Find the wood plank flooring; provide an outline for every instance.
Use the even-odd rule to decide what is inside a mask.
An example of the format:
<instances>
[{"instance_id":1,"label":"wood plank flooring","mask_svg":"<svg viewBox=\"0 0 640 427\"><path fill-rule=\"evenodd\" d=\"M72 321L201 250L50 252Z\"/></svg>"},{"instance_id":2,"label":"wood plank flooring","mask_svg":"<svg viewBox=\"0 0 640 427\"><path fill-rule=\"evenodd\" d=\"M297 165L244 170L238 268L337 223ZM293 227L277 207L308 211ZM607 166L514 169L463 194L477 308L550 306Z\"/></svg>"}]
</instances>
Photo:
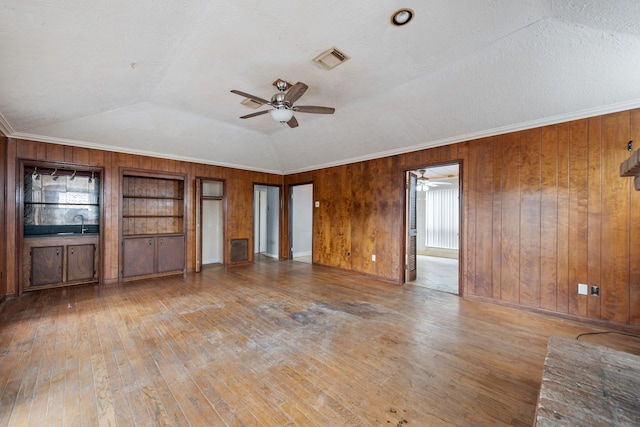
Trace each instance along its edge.
<instances>
[{"instance_id":1,"label":"wood plank flooring","mask_svg":"<svg viewBox=\"0 0 640 427\"><path fill-rule=\"evenodd\" d=\"M532 425L548 337L552 335L571 337L597 329L565 320L462 299L456 296L416 286L398 286L341 270L294 262L266 261L235 268L208 267L200 274L127 283L110 287L84 286L36 291L6 302L0 310L0 425L5 426L295 426L347 426ZM627 339L616 336L613 345L640 350ZM607 344L607 336L596 336L600 343Z\"/></svg>"}]
</instances>

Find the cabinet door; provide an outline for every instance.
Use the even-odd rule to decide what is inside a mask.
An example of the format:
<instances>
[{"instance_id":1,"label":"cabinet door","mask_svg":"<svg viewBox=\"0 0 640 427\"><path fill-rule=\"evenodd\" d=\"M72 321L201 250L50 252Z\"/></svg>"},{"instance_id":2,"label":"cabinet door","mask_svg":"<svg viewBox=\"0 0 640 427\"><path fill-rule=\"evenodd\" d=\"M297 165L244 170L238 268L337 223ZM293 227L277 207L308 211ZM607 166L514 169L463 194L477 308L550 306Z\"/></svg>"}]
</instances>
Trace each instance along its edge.
<instances>
[{"instance_id":1,"label":"cabinet door","mask_svg":"<svg viewBox=\"0 0 640 427\"><path fill-rule=\"evenodd\" d=\"M67 281L86 280L90 280L94 278L95 270L94 266L95 252L95 244L84 244L82 245L72 245L67 247Z\"/></svg>"},{"instance_id":2,"label":"cabinet door","mask_svg":"<svg viewBox=\"0 0 640 427\"><path fill-rule=\"evenodd\" d=\"M142 237L140 238L128 238L123 240L123 265L122 274L124 278L129 277L154 274L155 237Z\"/></svg>"},{"instance_id":3,"label":"cabinet door","mask_svg":"<svg viewBox=\"0 0 640 427\"><path fill-rule=\"evenodd\" d=\"M158 273L183 270L185 265L185 251L184 236L163 236L158 238Z\"/></svg>"},{"instance_id":4,"label":"cabinet door","mask_svg":"<svg viewBox=\"0 0 640 427\"><path fill-rule=\"evenodd\" d=\"M38 286L61 283L63 276L63 246L52 246L48 247L34 247L31 251L31 286Z\"/></svg>"}]
</instances>

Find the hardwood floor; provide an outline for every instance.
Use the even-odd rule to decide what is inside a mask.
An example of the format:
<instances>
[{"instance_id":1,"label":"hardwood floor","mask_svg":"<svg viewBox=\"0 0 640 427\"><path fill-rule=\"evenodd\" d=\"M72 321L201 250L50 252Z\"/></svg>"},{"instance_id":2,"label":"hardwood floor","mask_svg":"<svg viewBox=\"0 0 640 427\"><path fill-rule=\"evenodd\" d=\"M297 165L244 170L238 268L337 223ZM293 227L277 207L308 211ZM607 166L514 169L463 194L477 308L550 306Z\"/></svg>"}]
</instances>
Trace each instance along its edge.
<instances>
[{"instance_id":1,"label":"hardwood floor","mask_svg":"<svg viewBox=\"0 0 640 427\"><path fill-rule=\"evenodd\" d=\"M103 288L90 285L33 292L7 302L0 311L0 426L168 425L175 426L299 425L342 426L532 425L548 337L553 334L572 338L594 328L565 320L462 299L456 296L416 286L398 286L345 271L296 262L268 260L251 265L231 268L209 266L200 274L134 282ZM629 340L616 337L617 348L628 346ZM606 343L606 335L597 338Z\"/></svg>"}]
</instances>

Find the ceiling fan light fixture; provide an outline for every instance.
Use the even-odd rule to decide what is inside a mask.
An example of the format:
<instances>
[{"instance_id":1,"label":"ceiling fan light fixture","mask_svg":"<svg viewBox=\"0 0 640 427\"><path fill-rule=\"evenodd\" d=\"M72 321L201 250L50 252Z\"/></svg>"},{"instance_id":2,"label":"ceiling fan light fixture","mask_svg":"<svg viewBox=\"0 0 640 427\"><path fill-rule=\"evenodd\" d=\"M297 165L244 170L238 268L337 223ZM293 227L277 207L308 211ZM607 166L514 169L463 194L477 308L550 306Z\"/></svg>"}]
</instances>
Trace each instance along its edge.
<instances>
[{"instance_id":1,"label":"ceiling fan light fixture","mask_svg":"<svg viewBox=\"0 0 640 427\"><path fill-rule=\"evenodd\" d=\"M273 119L281 123L285 123L289 121L293 116L293 111L284 107L281 107L270 110L270 113Z\"/></svg>"},{"instance_id":2,"label":"ceiling fan light fixture","mask_svg":"<svg viewBox=\"0 0 640 427\"><path fill-rule=\"evenodd\" d=\"M410 22L414 15L414 12L410 9L404 8L400 9L393 13L391 20L393 24L397 26L401 26L406 24Z\"/></svg>"}]
</instances>

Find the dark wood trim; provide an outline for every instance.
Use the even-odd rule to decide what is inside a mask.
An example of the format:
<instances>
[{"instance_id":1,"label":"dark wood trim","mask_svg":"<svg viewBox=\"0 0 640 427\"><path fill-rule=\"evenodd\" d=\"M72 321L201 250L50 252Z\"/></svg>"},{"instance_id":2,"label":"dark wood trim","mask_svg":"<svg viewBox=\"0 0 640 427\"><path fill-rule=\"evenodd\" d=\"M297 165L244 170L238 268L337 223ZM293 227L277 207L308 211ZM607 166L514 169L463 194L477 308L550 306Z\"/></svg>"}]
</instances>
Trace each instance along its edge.
<instances>
[{"instance_id":1,"label":"dark wood trim","mask_svg":"<svg viewBox=\"0 0 640 427\"><path fill-rule=\"evenodd\" d=\"M128 175L140 177L155 178L159 179L176 180L181 180L186 181L186 175L182 173L161 171L157 171L146 169L120 167L120 173L121 177L124 175Z\"/></svg>"},{"instance_id":2,"label":"dark wood trim","mask_svg":"<svg viewBox=\"0 0 640 427\"><path fill-rule=\"evenodd\" d=\"M8 259L10 251L8 250L6 238L7 210L8 205L6 204L7 194L6 178L8 157L7 148L7 138L0 133L0 237L0 264L0 306L5 299L7 292L7 266L11 264Z\"/></svg>"},{"instance_id":3,"label":"dark wood trim","mask_svg":"<svg viewBox=\"0 0 640 427\"><path fill-rule=\"evenodd\" d=\"M199 273L202 269L202 234L203 236L202 227L202 208L203 210L202 201L203 198L202 193L203 179L196 177L194 181L195 189L194 193L195 205L195 272Z\"/></svg>"},{"instance_id":4,"label":"dark wood trim","mask_svg":"<svg viewBox=\"0 0 640 427\"><path fill-rule=\"evenodd\" d=\"M202 200L222 200L223 228L222 226L223 234L222 238L223 244L223 265L227 265L229 261L228 258L228 250L229 244L227 240L227 188L228 184L226 178L221 178L206 176L199 175L194 178L196 191L194 192L195 228L200 224L200 231L194 229L194 239L199 247L199 256L198 253L198 248L196 248L196 258L194 261L197 265L192 269L197 272L201 271L202 267L202 231L201 227L202 215ZM202 195L202 183L205 181L211 181L222 182L223 188L223 193L221 197L208 197ZM198 269L198 262L200 264Z\"/></svg>"},{"instance_id":5,"label":"dark wood trim","mask_svg":"<svg viewBox=\"0 0 640 427\"><path fill-rule=\"evenodd\" d=\"M24 291L24 277L23 270L24 260L23 256L24 244L24 177L24 161L21 159L17 159L15 171L16 173L15 180L16 222L17 226L15 232L15 242L16 252L15 257L17 261L15 266L16 270L16 295L21 296Z\"/></svg>"},{"instance_id":6,"label":"dark wood trim","mask_svg":"<svg viewBox=\"0 0 640 427\"><path fill-rule=\"evenodd\" d=\"M464 180L464 176L463 159L457 159L452 161L423 164L403 171L403 184L402 188L403 194L402 199L404 204L403 213L403 230L401 242L400 267L402 274L400 279L400 283L407 283L405 263L407 254L407 212L408 202L407 198L408 190L406 187L406 177L407 173L424 168L435 168L445 166L458 165L458 183L459 197L458 208L459 216L458 255L458 296L464 296L465 290L465 277L464 273L466 265L465 248L463 236L465 231L464 225L465 221L464 188L463 184Z\"/></svg>"}]
</instances>

